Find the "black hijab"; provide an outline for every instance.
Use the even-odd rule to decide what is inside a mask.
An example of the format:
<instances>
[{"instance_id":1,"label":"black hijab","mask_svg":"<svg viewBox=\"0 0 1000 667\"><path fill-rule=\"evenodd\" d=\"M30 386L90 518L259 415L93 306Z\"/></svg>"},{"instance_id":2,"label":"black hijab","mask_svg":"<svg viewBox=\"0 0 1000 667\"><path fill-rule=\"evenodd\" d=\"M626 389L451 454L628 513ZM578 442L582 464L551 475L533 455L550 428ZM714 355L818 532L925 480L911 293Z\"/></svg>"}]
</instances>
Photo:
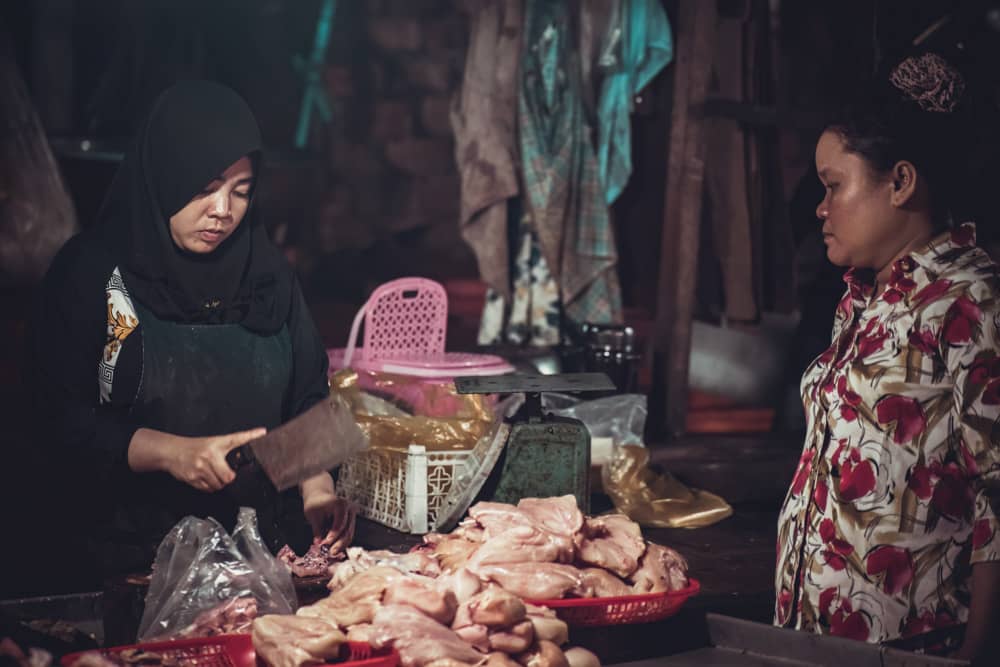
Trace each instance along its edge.
<instances>
[{"instance_id":1,"label":"black hijab","mask_svg":"<svg viewBox=\"0 0 1000 667\"><path fill-rule=\"evenodd\" d=\"M172 240L168 220L216 177L241 158L249 155L254 167L254 191L259 178L261 142L259 128L246 102L229 88L209 81L183 81L169 88L156 99L114 179L98 217L98 224L118 257L119 267L131 296L161 319L189 323L238 323L257 333L275 333L288 318L293 285L292 269L267 237L265 228L254 219L253 194L242 222L226 241L210 254L199 255L180 250Z\"/></svg>"}]
</instances>

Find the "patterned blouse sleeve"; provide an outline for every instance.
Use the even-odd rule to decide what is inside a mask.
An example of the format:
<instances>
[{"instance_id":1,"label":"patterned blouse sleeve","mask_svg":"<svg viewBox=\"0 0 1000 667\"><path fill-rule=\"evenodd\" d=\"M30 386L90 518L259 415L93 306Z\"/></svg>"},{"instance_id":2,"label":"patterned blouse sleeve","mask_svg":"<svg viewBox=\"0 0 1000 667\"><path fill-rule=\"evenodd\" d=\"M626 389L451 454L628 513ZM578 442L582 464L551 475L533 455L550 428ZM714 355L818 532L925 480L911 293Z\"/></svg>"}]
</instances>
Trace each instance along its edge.
<instances>
[{"instance_id":1,"label":"patterned blouse sleeve","mask_svg":"<svg viewBox=\"0 0 1000 667\"><path fill-rule=\"evenodd\" d=\"M960 450L957 462L967 474L974 497L974 509L971 562L1000 561L1000 524L997 517L1000 506L1000 358L996 355L1000 347L1000 301L997 297L997 285L991 281L978 281L969 285L950 304L942 319L940 334L941 349L949 372L954 382L954 397L959 438L955 440Z\"/></svg>"},{"instance_id":2,"label":"patterned blouse sleeve","mask_svg":"<svg viewBox=\"0 0 1000 667\"><path fill-rule=\"evenodd\" d=\"M127 470L127 451L132 436L138 427L123 410L99 404L98 364L106 338L107 322L106 298L103 287L113 266L94 244L78 235L68 242L53 261L43 284L41 298L34 315L32 345L33 389L35 408L43 439L52 453L71 466L81 466L95 474L99 483L108 483L113 475Z\"/></svg>"}]
</instances>

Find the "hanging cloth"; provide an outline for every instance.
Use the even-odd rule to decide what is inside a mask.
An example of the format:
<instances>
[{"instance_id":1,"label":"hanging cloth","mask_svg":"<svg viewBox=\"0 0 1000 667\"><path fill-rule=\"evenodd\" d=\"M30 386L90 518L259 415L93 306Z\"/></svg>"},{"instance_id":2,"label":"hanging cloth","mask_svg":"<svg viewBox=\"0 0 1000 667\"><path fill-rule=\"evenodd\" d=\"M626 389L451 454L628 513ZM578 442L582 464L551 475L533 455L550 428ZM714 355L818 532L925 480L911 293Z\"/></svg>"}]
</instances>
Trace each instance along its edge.
<instances>
[{"instance_id":1,"label":"hanging cloth","mask_svg":"<svg viewBox=\"0 0 1000 667\"><path fill-rule=\"evenodd\" d=\"M673 58L673 43L669 21L659 0L632 0L616 4L617 12L610 21L597 65L603 77L598 105L598 157L601 181L604 185L605 201L610 205L624 189L632 170L630 117L633 107L633 100Z\"/></svg>"},{"instance_id":2,"label":"hanging cloth","mask_svg":"<svg viewBox=\"0 0 1000 667\"><path fill-rule=\"evenodd\" d=\"M519 140L526 209L537 233L543 261L558 282L564 317L563 329L586 322L620 324L622 317L621 293L616 272L617 255L612 227L600 180L597 159L590 141L591 129L585 121L579 57L573 46L573 17L567 3L550 0L529 0L526 7L518 109Z\"/></svg>"}]
</instances>

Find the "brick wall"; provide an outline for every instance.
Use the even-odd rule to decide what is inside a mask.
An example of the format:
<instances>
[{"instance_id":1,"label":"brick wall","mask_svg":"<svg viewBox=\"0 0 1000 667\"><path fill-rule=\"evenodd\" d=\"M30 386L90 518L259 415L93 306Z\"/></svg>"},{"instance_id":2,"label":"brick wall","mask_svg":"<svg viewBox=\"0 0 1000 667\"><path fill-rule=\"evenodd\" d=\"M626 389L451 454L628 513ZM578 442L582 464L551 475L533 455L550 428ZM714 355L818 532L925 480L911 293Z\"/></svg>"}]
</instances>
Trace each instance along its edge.
<instances>
[{"instance_id":1,"label":"brick wall","mask_svg":"<svg viewBox=\"0 0 1000 667\"><path fill-rule=\"evenodd\" d=\"M477 276L474 259L458 233L458 178L453 154L454 144L448 118L451 99L460 85L468 36L466 17L452 0L374 0L362 3L339 3L324 82L335 105L334 122L313 132L313 147L320 147L328 169L313 220L307 248L301 248L320 281L351 279L345 275L345 255L364 256L362 293L368 286L406 273L442 278Z\"/></svg>"}]
</instances>

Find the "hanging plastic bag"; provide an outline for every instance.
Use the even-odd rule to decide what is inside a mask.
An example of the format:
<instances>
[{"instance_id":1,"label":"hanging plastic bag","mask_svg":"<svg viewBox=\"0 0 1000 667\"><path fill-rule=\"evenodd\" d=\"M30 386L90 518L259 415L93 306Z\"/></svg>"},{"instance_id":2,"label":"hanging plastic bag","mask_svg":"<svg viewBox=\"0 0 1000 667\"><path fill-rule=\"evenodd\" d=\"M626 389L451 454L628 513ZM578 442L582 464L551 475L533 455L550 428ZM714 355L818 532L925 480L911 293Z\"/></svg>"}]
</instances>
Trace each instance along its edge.
<instances>
[{"instance_id":1,"label":"hanging plastic bag","mask_svg":"<svg viewBox=\"0 0 1000 667\"><path fill-rule=\"evenodd\" d=\"M256 512L250 508L241 508L233 537L214 519L184 518L168 533L159 546L153 568L153 573L138 634L139 641L185 638L249 632L253 619L262 614L289 614L294 612L297 604L290 571L269 553L257 529Z\"/></svg>"}]
</instances>

